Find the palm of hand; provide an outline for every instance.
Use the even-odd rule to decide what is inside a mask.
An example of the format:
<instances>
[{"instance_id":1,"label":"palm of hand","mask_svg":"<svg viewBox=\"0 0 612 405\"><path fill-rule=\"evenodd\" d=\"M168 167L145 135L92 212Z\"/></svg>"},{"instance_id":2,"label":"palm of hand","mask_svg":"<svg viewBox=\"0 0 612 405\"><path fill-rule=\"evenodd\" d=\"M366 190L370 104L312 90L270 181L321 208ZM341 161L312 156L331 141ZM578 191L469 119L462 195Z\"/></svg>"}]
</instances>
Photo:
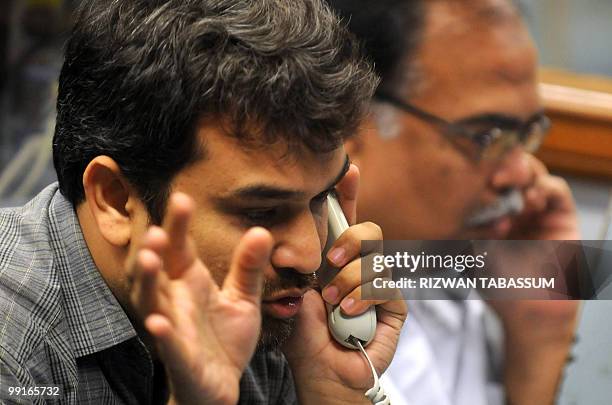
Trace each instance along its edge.
<instances>
[{"instance_id":1,"label":"palm of hand","mask_svg":"<svg viewBox=\"0 0 612 405\"><path fill-rule=\"evenodd\" d=\"M171 362L182 365L183 372L171 374L171 384L176 385L189 380L196 380L201 392L185 392L176 398L181 402L189 402L197 398L205 398L203 394L215 393L215 397L209 398L212 403L236 402L239 389L238 385L240 377L256 346L259 335L253 331L260 331L261 319L259 307L251 302L237 299L220 290L213 281L202 263L198 262L185 275L184 279L171 281L167 297L174 313L175 332L179 340L181 358Z\"/></svg>"},{"instance_id":2,"label":"palm of hand","mask_svg":"<svg viewBox=\"0 0 612 405\"><path fill-rule=\"evenodd\" d=\"M133 281L130 293L132 305L144 320L145 326L153 338L168 375L173 401L183 404L198 403L235 403L239 396L239 380L256 347L261 326L260 303L264 269L268 266L273 243L271 235L263 228L253 228L244 235L235 250L229 270L221 288L215 283L206 267L199 258L193 242L188 235L188 225L194 210L192 199L178 192L171 197L164 227L150 227L142 242L126 263L128 275Z\"/></svg>"}]
</instances>

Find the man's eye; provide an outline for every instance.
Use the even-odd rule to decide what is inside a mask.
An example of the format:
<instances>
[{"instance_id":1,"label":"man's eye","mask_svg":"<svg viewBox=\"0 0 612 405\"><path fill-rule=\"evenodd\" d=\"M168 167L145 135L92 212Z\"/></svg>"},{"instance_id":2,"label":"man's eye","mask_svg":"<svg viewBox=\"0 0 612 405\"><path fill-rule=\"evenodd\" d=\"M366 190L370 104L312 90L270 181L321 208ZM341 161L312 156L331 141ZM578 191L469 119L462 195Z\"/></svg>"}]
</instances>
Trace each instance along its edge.
<instances>
[{"instance_id":1,"label":"man's eye","mask_svg":"<svg viewBox=\"0 0 612 405\"><path fill-rule=\"evenodd\" d=\"M278 214L278 210L275 208L270 208L268 209L258 209L248 210L241 213L241 215L249 224L256 225L254 224L262 225L266 225L271 223L277 218Z\"/></svg>"},{"instance_id":2,"label":"man's eye","mask_svg":"<svg viewBox=\"0 0 612 405\"><path fill-rule=\"evenodd\" d=\"M476 143L481 147L487 147L493 143L502 136L503 130L499 128L493 128L486 131L482 131L474 134L473 138Z\"/></svg>"}]
</instances>

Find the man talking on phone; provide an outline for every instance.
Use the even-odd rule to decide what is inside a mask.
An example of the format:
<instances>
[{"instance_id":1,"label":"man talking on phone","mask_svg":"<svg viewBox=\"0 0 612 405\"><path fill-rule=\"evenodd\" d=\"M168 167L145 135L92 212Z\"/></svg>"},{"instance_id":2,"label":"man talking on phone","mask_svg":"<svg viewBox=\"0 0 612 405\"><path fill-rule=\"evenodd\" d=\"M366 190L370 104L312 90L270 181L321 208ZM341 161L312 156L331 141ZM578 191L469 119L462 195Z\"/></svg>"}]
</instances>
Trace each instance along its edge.
<instances>
[{"instance_id":1,"label":"man talking on phone","mask_svg":"<svg viewBox=\"0 0 612 405\"><path fill-rule=\"evenodd\" d=\"M575 203L564 179L553 175L533 155L546 134L550 123L544 114L538 92L537 52L515 0L455 0L328 0L363 43L382 80L373 99L371 119L359 135L346 142L350 156L363 172L358 218L379 223L387 239L463 239L580 240ZM415 403L443 405L511 403L525 405L553 404L574 334L578 302L509 301L491 303L502 324L503 345L499 348L488 308L479 300L464 301L448 292L448 300L410 302L412 315L403 331L397 357L386 376L394 377L405 397Z\"/></svg>"},{"instance_id":2,"label":"man talking on phone","mask_svg":"<svg viewBox=\"0 0 612 405\"><path fill-rule=\"evenodd\" d=\"M358 351L345 349L332 339L321 294L313 289L327 233L327 195L335 188L350 226L324 259L340 270L332 288L322 292L351 316L377 304L378 320L376 335L367 350L378 372L385 370L391 361L406 314L404 301L377 302L361 301L360 241L382 239L380 228L372 223L355 223L359 170L349 162L342 143L357 127L377 81L369 65L360 58L353 40L320 0L156 0L91 0L82 2L68 43L60 79L53 153L58 180L25 206L0 212L0 400L13 403L59 399L61 403L175 403L179 404L368 403L363 393L372 386L371 370ZM55 387L58 391L39 395L41 387Z\"/></svg>"}]
</instances>

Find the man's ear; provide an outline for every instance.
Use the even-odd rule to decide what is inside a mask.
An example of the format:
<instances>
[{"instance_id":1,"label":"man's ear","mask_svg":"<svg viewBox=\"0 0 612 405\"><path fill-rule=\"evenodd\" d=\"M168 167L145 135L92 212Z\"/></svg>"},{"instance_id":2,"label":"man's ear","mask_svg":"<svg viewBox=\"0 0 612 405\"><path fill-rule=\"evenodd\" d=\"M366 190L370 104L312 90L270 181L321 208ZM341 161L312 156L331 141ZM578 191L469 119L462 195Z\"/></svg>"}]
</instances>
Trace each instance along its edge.
<instances>
[{"instance_id":1,"label":"man's ear","mask_svg":"<svg viewBox=\"0 0 612 405\"><path fill-rule=\"evenodd\" d=\"M85 195L85 203L103 238L112 245L119 247L123 247L128 245L132 237L135 203L137 199L134 191L122 174L118 164L111 158L107 156L98 156L89 163L83 174L83 183Z\"/></svg>"}]
</instances>

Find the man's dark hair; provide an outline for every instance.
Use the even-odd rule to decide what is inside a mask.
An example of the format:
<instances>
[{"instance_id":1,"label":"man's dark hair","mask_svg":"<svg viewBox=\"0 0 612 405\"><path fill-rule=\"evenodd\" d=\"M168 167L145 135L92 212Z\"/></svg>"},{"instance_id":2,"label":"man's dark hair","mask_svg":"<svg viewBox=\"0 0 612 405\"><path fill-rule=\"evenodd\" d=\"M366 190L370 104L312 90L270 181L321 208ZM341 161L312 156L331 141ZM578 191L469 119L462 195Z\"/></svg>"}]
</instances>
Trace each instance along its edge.
<instances>
[{"instance_id":1,"label":"man's dark hair","mask_svg":"<svg viewBox=\"0 0 612 405\"><path fill-rule=\"evenodd\" d=\"M84 169L95 156L108 155L118 163L122 172L147 206L153 222L161 222L172 178L193 161L206 156L205 145L197 137L197 128L206 119L223 122L226 132L247 144L265 144L283 140L292 152L305 148L315 152L328 152L340 146L343 140L355 132L377 83L372 67L361 57L355 40L338 22L328 6L316 0L88 0L79 7L60 77L56 129L53 143L55 164L61 191L76 207L84 198L82 179Z\"/></svg>"},{"instance_id":2,"label":"man's dark hair","mask_svg":"<svg viewBox=\"0 0 612 405\"><path fill-rule=\"evenodd\" d=\"M426 0L327 0L331 7L346 23L350 31L355 34L362 43L363 52L374 64L376 72L381 78L381 88L393 90L399 86L411 84L405 82L406 71L411 69L410 58L418 47L421 39L426 17Z\"/></svg>"}]
</instances>

